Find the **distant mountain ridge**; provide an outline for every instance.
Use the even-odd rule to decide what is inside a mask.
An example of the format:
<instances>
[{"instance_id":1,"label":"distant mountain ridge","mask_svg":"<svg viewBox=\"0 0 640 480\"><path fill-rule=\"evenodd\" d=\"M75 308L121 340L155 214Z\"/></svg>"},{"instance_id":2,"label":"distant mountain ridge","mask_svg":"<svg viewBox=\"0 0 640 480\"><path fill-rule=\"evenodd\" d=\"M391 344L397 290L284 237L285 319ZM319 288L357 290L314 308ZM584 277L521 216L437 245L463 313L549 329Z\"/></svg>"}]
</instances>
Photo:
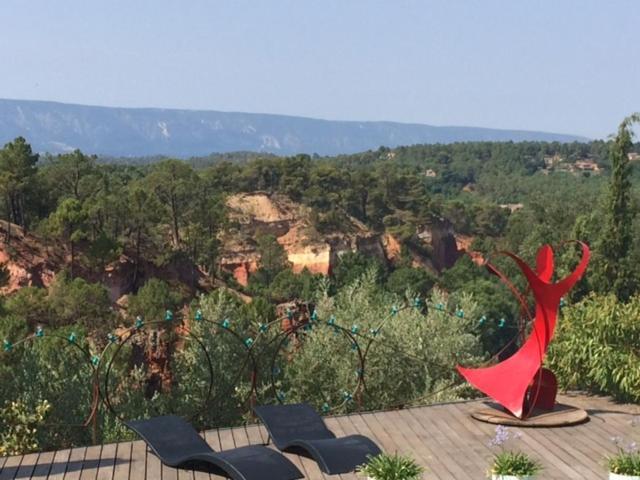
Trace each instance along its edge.
<instances>
[{"instance_id":1,"label":"distant mountain ridge","mask_svg":"<svg viewBox=\"0 0 640 480\"><path fill-rule=\"evenodd\" d=\"M113 156L137 156L164 155L186 157L238 151L254 151L288 155L298 153L329 155L354 153L384 146L390 147L429 143L448 143L470 141L550 141L567 142L588 140L579 136L531 131L509 130L469 127L446 127L378 121L334 121L282 115L151 108L126 108L91 106L41 101L0 99L0 142L3 144L18 136L24 136L38 152L62 153L78 148L88 153Z\"/></svg>"}]
</instances>

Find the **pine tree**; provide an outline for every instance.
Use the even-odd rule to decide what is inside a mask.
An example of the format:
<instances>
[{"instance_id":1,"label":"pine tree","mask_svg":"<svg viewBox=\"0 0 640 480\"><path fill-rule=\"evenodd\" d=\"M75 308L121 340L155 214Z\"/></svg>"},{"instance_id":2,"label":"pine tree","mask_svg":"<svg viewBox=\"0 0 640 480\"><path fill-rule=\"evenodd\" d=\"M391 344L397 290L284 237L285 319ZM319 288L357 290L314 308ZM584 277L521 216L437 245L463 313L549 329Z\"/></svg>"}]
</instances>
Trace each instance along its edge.
<instances>
[{"instance_id":1,"label":"pine tree","mask_svg":"<svg viewBox=\"0 0 640 480\"><path fill-rule=\"evenodd\" d=\"M632 128L634 124L640 122L640 114L634 114L624 119L620 126L611 146L610 153L612 168L607 209L607 218L597 250L601 268L596 273L596 283L602 290L614 293L621 300L627 300L637 289L639 283L638 278L631 263L630 255L633 239L633 221L635 214L631 199L631 167L628 155L633 145L633 133Z\"/></svg>"}]
</instances>

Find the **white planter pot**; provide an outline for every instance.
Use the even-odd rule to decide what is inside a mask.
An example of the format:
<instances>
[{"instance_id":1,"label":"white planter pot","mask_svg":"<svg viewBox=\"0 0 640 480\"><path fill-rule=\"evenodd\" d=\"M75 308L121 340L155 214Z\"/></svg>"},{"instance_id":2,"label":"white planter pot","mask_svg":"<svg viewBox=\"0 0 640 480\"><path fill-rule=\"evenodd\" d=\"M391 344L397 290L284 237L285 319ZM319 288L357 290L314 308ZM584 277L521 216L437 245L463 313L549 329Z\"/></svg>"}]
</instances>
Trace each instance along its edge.
<instances>
[{"instance_id":1,"label":"white planter pot","mask_svg":"<svg viewBox=\"0 0 640 480\"><path fill-rule=\"evenodd\" d=\"M610 472L609 475L609 480L640 480L640 476L635 476L618 474Z\"/></svg>"},{"instance_id":2,"label":"white planter pot","mask_svg":"<svg viewBox=\"0 0 640 480\"><path fill-rule=\"evenodd\" d=\"M504 475L500 475L492 474L492 480L532 480L535 478L532 476L526 476Z\"/></svg>"}]
</instances>

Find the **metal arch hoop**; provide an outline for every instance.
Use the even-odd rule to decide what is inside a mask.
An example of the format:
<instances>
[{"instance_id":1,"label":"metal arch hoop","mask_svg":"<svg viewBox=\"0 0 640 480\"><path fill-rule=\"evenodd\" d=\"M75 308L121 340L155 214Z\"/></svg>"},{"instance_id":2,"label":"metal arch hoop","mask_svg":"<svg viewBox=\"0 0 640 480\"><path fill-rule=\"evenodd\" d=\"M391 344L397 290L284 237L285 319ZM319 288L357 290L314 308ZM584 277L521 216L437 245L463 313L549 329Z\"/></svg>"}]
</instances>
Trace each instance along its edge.
<instances>
[{"instance_id":1,"label":"metal arch hoop","mask_svg":"<svg viewBox=\"0 0 640 480\"><path fill-rule=\"evenodd\" d=\"M112 415L120 421L124 423L125 419L117 412L113 405L109 391L109 379L114 362L123 347L131 341L136 334L143 328L131 327L123 334L119 336L120 339L124 335L129 334L125 339L118 342L114 354L108 361L105 373L103 385L103 389L100 389L100 395L106 408ZM208 404L213 386L213 366L208 352L204 344L199 337L188 331L184 336L192 339L196 341L204 353L210 378L205 399L200 408L189 418L192 420L200 414ZM165 324L167 322L156 321L143 325L145 326ZM101 361L111 344L110 343L103 351L100 357Z\"/></svg>"},{"instance_id":2,"label":"metal arch hoop","mask_svg":"<svg viewBox=\"0 0 640 480\"><path fill-rule=\"evenodd\" d=\"M296 334L301 329L308 325L312 325L315 327L330 327L339 330L344 336L348 338L355 347L358 357L359 370L358 371L358 379L354 390L350 394L351 398L359 398L359 394L364 387L364 376L365 358L362 353L362 350L355 336L348 329L336 324L330 324L323 322L316 324L310 322L306 322L298 325L285 332L282 333L269 343L274 343L279 337L280 339L270 361L270 372L271 388L274 394L276 401L283 405L284 401L277 394L275 369L277 359L286 343L292 335ZM346 404L349 401L348 397L329 411L334 410Z\"/></svg>"},{"instance_id":3,"label":"metal arch hoop","mask_svg":"<svg viewBox=\"0 0 640 480\"><path fill-rule=\"evenodd\" d=\"M82 357L91 370L91 409L87 415L81 423L43 423L48 427L61 427L84 428L88 427L95 418L100 401L97 369L91 360L91 354L89 350L81 346L75 341L70 341L69 338L54 333L52 334L47 334L41 337L34 334L27 336L13 344L13 347L26 345L35 341L45 341L48 339L54 339L61 340L66 345L70 345L83 354Z\"/></svg>"}]
</instances>

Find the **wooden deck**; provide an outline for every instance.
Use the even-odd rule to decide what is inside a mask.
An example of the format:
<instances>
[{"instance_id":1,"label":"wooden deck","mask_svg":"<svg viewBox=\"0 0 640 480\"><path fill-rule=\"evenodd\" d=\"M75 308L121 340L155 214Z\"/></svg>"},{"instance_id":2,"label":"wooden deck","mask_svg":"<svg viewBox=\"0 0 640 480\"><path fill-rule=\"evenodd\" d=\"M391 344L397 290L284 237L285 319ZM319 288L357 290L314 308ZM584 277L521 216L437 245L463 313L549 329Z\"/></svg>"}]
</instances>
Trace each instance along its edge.
<instances>
[{"instance_id":1,"label":"wooden deck","mask_svg":"<svg viewBox=\"0 0 640 480\"><path fill-rule=\"evenodd\" d=\"M411 455L427 468L424 479L478 480L486 477L486 471L492 452L488 445L496 427L470 419L469 412L483 404L475 401L417 407L403 410L367 413L327 418L327 423L337 436L359 433L371 437L387 452L399 452ZM528 452L545 465L544 479L605 479L606 473L602 460L604 455L614 451L611 436L640 437L640 427L633 428L631 424L634 414L640 413L640 406L620 405L600 397L589 397L575 394L562 396L562 402L585 408L590 414L590 422L579 426L549 429L520 429L524 437L513 446ZM0 458L0 479L22 479L29 478L65 480L221 480L221 476L164 467L153 454L149 453L141 441L108 444L51 452L36 453L17 457ZM203 434L214 450L225 449L251 444L263 444L267 439L266 431L259 424L243 427L208 431ZM328 477L322 474L315 463L303 457L288 455L308 479L331 478L349 480L359 478L352 474Z\"/></svg>"}]
</instances>

